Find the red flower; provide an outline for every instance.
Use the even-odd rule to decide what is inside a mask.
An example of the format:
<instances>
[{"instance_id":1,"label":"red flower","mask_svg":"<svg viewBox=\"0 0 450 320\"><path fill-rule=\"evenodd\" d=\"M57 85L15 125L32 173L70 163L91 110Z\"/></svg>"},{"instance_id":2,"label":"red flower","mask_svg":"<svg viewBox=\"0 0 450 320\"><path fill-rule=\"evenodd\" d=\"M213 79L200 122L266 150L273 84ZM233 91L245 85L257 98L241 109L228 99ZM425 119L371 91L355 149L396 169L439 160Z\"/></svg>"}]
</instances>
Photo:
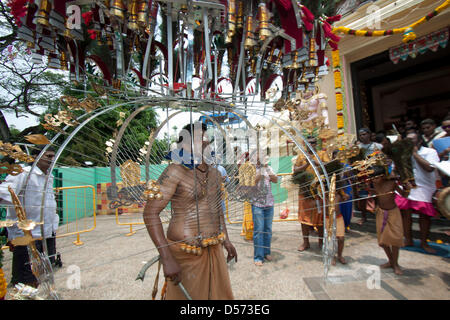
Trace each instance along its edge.
<instances>
[{"instance_id":1,"label":"red flower","mask_svg":"<svg viewBox=\"0 0 450 320\"><path fill-rule=\"evenodd\" d=\"M20 27L22 24L20 20L20 19L26 15L27 11L27 3L32 2L34 2L34 0L9 0L7 4L11 9L11 15L14 17L16 25Z\"/></svg>"},{"instance_id":2,"label":"red flower","mask_svg":"<svg viewBox=\"0 0 450 320\"><path fill-rule=\"evenodd\" d=\"M90 29L86 31L89 33L91 39L94 40L98 37L97 36L96 30L92 29Z\"/></svg>"},{"instance_id":3,"label":"red flower","mask_svg":"<svg viewBox=\"0 0 450 320\"><path fill-rule=\"evenodd\" d=\"M93 12L91 11L89 11L84 13L83 12L82 16L84 20L86 26L89 26L90 22L91 22L93 17Z\"/></svg>"}]
</instances>

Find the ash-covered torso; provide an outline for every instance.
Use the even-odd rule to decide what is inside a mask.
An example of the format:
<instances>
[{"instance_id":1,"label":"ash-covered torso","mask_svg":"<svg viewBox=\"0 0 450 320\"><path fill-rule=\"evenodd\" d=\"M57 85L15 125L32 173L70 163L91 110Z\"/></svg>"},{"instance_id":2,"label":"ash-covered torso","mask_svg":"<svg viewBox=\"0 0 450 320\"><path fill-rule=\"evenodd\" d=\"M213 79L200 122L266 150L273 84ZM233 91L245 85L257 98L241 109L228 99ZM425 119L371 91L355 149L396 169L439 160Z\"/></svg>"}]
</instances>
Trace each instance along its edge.
<instances>
[{"instance_id":1,"label":"ash-covered torso","mask_svg":"<svg viewBox=\"0 0 450 320\"><path fill-rule=\"evenodd\" d=\"M183 241L190 242L200 235L205 238L217 236L222 230L220 215L223 214L221 205L222 197L221 187L222 177L218 170L210 166L200 169L190 169L178 164L170 164L161 175L158 181L162 189L173 188L174 192L171 198L172 217L167 232L167 238L173 241Z\"/></svg>"}]
</instances>

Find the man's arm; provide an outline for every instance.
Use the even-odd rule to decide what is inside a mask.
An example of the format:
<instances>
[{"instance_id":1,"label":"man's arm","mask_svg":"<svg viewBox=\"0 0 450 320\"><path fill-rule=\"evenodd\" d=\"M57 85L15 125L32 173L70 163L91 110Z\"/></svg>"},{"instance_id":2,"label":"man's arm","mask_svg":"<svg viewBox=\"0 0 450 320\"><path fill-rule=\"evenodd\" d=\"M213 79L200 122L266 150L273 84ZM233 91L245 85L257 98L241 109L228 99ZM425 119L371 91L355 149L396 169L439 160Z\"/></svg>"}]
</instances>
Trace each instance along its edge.
<instances>
[{"instance_id":1,"label":"man's arm","mask_svg":"<svg viewBox=\"0 0 450 320\"><path fill-rule=\"evenodd\" d=\"M450 147L449 147L445 149L440 153L439 152L439 157L442 161L446 161L449 160Z\"/></svg>"},{"instance_id":2,"label":"man's arm","mask_svg":"<svg viewBox=\"0 0 450 320\"><path fill-rule=\"evenodd\" d=\"M163 195L163 199L159 200L148 200L144 209L143 216L145 224L149 234L160 254L160 260L163 265L164 274L166 278L171 278L177 285L181 280L180 275L181 269L171 253L168 245L169 245L164 233L160 216L161 211L166 207L173 196L179 182L179 172L175 166L176 165L169 165L160 176L157 182L160 186L160 190Z\"/></svg>"},{"instance_id":3,"label":"man's arm","mask_svg":"<svg viewBox=\"0 0 450 320\"><path fill-rule=\"evenodd\" d=\"M413 156L416 161L419 165L421 167L426 171L429 172L433 172L434 170L430 163L418 154L418 151L417 147L414 147Z\"/></svg>"},{"instance_id":4,"label":"man's arm","mask_svg":"<svg viewBox=\"0 0 450 320\"><path fill-rule=\"evenodd\" d=\"M278 176L274 173L272 168L268 166L267 169L268 174L270 179L270 182L275 183L279 182L278 181Z\"/></svg>"}]
</instances>

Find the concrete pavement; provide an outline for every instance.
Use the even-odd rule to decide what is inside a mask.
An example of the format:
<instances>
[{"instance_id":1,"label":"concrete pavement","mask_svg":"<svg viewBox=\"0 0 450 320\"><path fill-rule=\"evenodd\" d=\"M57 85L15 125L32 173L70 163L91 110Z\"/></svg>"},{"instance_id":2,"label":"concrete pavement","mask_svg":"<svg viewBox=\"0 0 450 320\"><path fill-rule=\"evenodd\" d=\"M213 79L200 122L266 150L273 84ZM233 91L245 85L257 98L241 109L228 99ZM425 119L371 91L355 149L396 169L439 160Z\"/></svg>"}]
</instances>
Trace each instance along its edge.
<instances>
[{"instance_id":1,"label":"concrete pavement","mask_svg":"<svg viewBox=\"0 0 450 320\"><path fill-rule=\"evenodd\" d=\"M449 259L433 255L401 250L399 262L404 271L404 275L396 276L391 269L381 270L377 266L387 261L383 250L377 246L374 215L369 215L369 221L362 227L352 223L350 232L346 234L344 254L348 264L331 267L327 281L323 279L324 271L322 258L316 239L311 239L311 249L304 253L297 252L301 239L301 230L298 222L275 222L273 228L272 254L275 261L265 263L261 268L253 265L253 246L251 241L246 241L241 235L241 224L227 225L230 237L238 252L238 263L229 263L229 268L233 291L236 299L249 300L257 299L308 300L325 300L332 299L369 300L450 299L449 288L450 288ZM156 264L148 270L144 282L135 280L143 264L158 254L144 226L140 225L133 228L138 232L128 237L129 227L116 225L115 216L98 216L96 230L80 235L84 244L80 246L73 245L74 236L57 239L57 247L62 256L63 268L55 271L56 288L62 299L85 299L89 300L102 299L141 299L150 300L157 268ZM433 241L440 240L448 244L450 240L445 231L450 230L450 220L433 220L432 231L429 239ZM11 269L11 253L5 252L4 272L9 282ZM122 215L121 221L143 221L140 215ZM76 274L79 270L81 288L77 288ZM417 223L414 223L414 236L418 235ZM85 225L90 225L92 221L84 221ZM162 278L158 288L162 289ZM352 221L358 221L357 215Z\"/></svg>"}]
</instances>

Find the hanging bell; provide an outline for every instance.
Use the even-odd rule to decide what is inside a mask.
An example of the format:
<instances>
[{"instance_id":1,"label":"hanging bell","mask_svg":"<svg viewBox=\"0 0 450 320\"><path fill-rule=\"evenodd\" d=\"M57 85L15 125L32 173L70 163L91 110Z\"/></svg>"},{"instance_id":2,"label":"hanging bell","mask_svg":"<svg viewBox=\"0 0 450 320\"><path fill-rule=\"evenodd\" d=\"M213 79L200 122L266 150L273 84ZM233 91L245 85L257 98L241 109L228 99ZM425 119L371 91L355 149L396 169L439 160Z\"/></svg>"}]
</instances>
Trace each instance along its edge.
<instances>
[{"instance_id":1,"label":"hanging bell","mask_svg":"<svg viewBox=\"0 0 450 320\"><path fill-rule=\"evenodd\" d=\"M292 60L292 64L287 67L289 69L296 69L300 68L300 64L297 62L298 58L298 51L294 51L296 52L291 52L291 56L293 54Z\"/></svg>"},{"instance_id":2,"label":"hanging bell","mask_svg":"<svg viewBox=\"0 0 450 320\"><path fill-rule=\"evenodd\" d=\"M244 5L243 1L239 1L238 4L238 10L236 22L236 26L238 29L242 29L243 27L243 20L244 16L243 11L243 5Z\"/></svg>"},{"instance_id":3,"label":"hanging bell","mask_svg":"<svg viewBox=\"0 0 450 320\"><path fill-rule=\"evenodd\" d=\"M315 75L314 82L318 82L320 80L319 75L319 67L315 67Z\"/></svg>"},{"instance_id":4,"label":"hanging bell","mask_svg":"<svg viewBox=\"0 0 450 320\"><path fill-rule=\"evenodd\" d=\"M315 67L318 66L318 62L316 58L316 45L315 40L316 39L312 38L310 40L309 60L309 64L311 67Z\"/></svg>"},{"instance_id":5,"label":"hanging bell","mask_svg":"<svg viewBox=\"0 0 450 320\"><path fill-rule=\"evenodd\" d=\"M138 21L137 23L138 17L138 0L132 0L130 1L129 2L129 15L128 28L131 30L137 30L138 28Z\"/></svg>"},{"instance_id":6,"label":"hanging bell","mask_svg":"<svg viewBox=\"0 0 450 320\"><path fill-rule=\"evenodd\" d=\"M65 51L61 51L60 54L60 67L61 65L60 69L64 71L68 71L67 59L67 55Z\"/></svg>"},{"instance_id":7,"label":"hanging bell","mask_svg":"<svg viewBox=\"0 0 450 320\"><path fill-rule=\"evenodd\" d=\"M247 17L247 19L245 32L246 38L244 44L245 49L248 50L252 47L256 45L257 43L256 38L255 40L255 35L253 31L253 18L251 15Z\"/></svg>"},{"instance_id":8,"label":"hanging bell","mask_svg":"<svg viewBox=\"0 0 450 320\"><path fill-rule=\"evenodd\" d=\"M52 6L50 0L41 0L37 14L35 23L41 25L48 27L50 26L49 21L49 16L51 9Z\"/></svg>"},{"instance_id":9,"label":"hanging bell","mask_svg":"<svg viewBox=\"0 0 450 320\"><path fill-rule=\"evenodd\" d=\"M259 26L259 37L261 41L264 41L267 36L268 38L271 34L269 27L269 12L266 6L265 2L261 1L258 6Z\"/></svg>"},{"instance_id":10,"label":"hanging bell","mask_svg":"<svg viewBox=\"0 0 450 320\"><path fill-rule=\"evenodd\" d=\"M126 19L125 18L124 14L126 10L123 0L111 0L110 5L110 13L115 16L122 20Z\"/></svg>"},{"instance_id":11,"label":"hanging bell","mask_svg":"<svg viewBox=\"0 0 450 320\"><path fill-rule=\"evenodd\" d=\"M236 27L236 0L229 0L228 3L228 29L227 36L225 42L226 43L231 43L232 41L232 37L234 36Z\"/></svg>"},{"instance_id":12,"label":"hanging bell","mask_svg":"<svg viewBox=\"0 0 450 320\"><path fill-rule=\"evenodd\" d=\"M146 26L148 21L147 20L148 12L147 14L148 9L147 0L140 0L138 4L138 14L137 21L139 25L144 27Z\"/></svg>"}]
</instances>

